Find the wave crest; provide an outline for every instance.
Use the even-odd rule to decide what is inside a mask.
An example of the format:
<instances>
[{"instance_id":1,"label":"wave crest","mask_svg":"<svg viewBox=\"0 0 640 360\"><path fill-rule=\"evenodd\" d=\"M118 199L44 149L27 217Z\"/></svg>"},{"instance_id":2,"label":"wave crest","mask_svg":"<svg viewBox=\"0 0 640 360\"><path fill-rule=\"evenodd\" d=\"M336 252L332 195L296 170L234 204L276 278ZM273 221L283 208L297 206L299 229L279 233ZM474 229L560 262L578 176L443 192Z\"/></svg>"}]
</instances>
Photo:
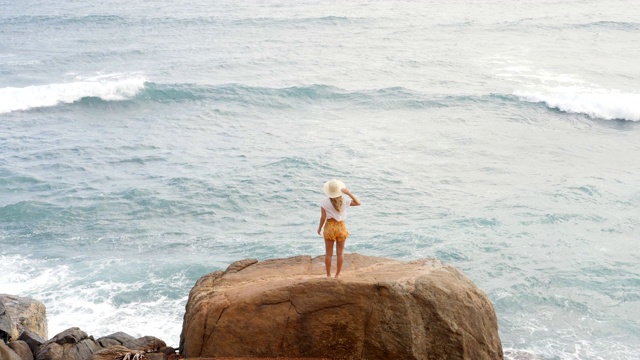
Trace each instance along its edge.
<instances>
[{"instance_id":1,"label":"wave crest","mask_svg":"<svg viewBox=\"0 0 640 360\"><path fill-rule=\"evenodd\" d=\"M145 79L140 76L111 76L89 79L67 83L58 83L43 85L36 85L19 88L14 87L0 88L0 114L15 111L26 110L34 108L55 106L62 103L72 103L87 98L99 98L106 101L131 99L145 87Z\"/></svg>"},{"instance_id":2,"label":"wave crest","mask_svg":"<svg viewBox=\"0 0 640 360\"><path fill-rule=\"evenodd\" d=\"M593 90L566 88L557 88L550 92L518 92L514 93L520 100L535 103L543 103L547 106L564 112L571 113L584 114L592 118L596 118L608 120L617 120L640 121L640 94L636 93L623 93L615 91Z\"/></svg>"}]
</instances>

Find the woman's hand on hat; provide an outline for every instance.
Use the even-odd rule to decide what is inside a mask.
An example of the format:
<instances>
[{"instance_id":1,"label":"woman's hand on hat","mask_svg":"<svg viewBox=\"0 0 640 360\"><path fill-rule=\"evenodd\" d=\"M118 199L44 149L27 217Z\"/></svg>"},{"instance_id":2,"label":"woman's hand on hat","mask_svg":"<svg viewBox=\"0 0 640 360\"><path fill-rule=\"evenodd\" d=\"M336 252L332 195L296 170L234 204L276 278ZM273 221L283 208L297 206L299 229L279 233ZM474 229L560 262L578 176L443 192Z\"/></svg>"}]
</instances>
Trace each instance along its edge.
<instances>
[{"instance_id":1,"label":"woman's hand on hat","mask_svg":"<svg viewBox=\"0 0 640 360\"><path fill-rule=\"evenodd\" d=\"M344 187L346 188L343 188L342 187L341 192L348 195L349 193L349 192L348 188Z\"/></svg>"}]
</instances>

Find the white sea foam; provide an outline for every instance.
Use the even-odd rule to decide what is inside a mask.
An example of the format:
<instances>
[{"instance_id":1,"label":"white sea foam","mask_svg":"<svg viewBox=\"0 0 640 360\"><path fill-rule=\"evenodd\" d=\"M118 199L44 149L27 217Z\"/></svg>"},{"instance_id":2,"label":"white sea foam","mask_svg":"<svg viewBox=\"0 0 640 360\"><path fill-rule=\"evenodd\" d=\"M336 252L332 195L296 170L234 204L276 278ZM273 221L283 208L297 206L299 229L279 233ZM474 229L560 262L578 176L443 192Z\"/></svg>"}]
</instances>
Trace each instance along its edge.
<instances>
[{"instance_id":1,"label":"white sea foam","mask_svg":"<svg viewBox=\"0 0 640 360\"><path fill-rule=\"evenodd\" d=\"M131 287L128 291L134 291L135 284L102 283L99 287L107 291L109 295L105 298L101 298L100 289L84 289L84 291L68 291L61 294L58 298L45 301L47 306L49 321L49 335L52 336L70 327L78 327L95 337L105 336L116 331L123 331L135 337L150 335L158 337L172 346L177 346L182 325L182 317L187 298L169 299L163 296L141 302L134 302L126 304L117 304L113 302L113 297L118 294L124 294L129 293L123 287Z\"/></svg>"},{"instance_id":2,"label":"white sea foam","mask_svg":"<svg viewBox=\"0 0 640 360\"><path fill-rule=\"evenodd\" d=\"M585 114L593 118L605 119L607 120L620 119L632 121L640 121L640 93L625 92L612 89L604 89L598 85L585 80L574 74L560 74L543 68L537 67L529 61L523 60L517 56L502 55L491 58L488 62L493 65L495 74L513 84L518 90L512 93L522 101L537 103L543 103L548 107L569 113Z\"/></svg>"},{"instance_id":3,"label":"white sea foam","mask_svg":"<svg viewBox=\"0 0 640 360\"><path fill-rule=\"evenodd\" d=\"M65 280L68 276L68 268L65 264L54 268L47 268L44 260L36 260L17 255L0 255L0 273L4 274L0 279L0 293L4 293L17 295L36 291L51 283L59 283Z\"/></svg>"},{"instance_id":4,"label":"white sea foam","mask_svg":"<svg viewBox=\"0 0 640 360\"><path fill-rule=\"evenodd\" d=\"M71 327L78 327L97 338L108 335L116 331L123 331L135 337L150 335L158 337L172 346L178 345L182 322L182 317L187 299L186 294L179 298L169 298L163 295L153 296L144 296L139 301L137 293L146 283L163 282L155 277L135 282L129 282L117 280L108 280L90 281L93 275L81 270L75 270L68 265L54 264L47 260L30 258L18 255L0 255L0 271L3 275L0 279L0 293L30 297L44 303L47 311L49 338ZM97 274L113 271L104 267L104 263L96 263L92 268ZM179 274L169 280L180 283L187 281L183 275ZM125 299L132 295L135 299Z\"/></svg>"},{"instance_id":5,"label":"white sea foam","mask_svg":"<svg viewBox=\"0 0 640 360\"><path fill-rule=\"evenodd\" d=\"M12 87L0 88L0 113L4 113L34 108L54 106L63 103L72 103L86 97L96 97L106 101L115 100L124 100L134 96L144 87L145 79L142 75L133 75L111 74L79 79L73 82L29 86L21 88Z\"/></svg>"},{"instance_id":6,"label":"white sea foam","mask_svg":"<svg viewBox=\"0 0 640 360\"><path fill-rule=\"evenodd\" d=\"M518 91L514 93L520 100L531 102L538 102L545 103L548 107L571 113L585 114L593 118L597 118L609 120L618 119L622 119L632 121L640 121L640 93L624 93L613 90L607 91L600 89L594 89L571 87L559 87L544 91Z\"/></svg>"}]
</instances>

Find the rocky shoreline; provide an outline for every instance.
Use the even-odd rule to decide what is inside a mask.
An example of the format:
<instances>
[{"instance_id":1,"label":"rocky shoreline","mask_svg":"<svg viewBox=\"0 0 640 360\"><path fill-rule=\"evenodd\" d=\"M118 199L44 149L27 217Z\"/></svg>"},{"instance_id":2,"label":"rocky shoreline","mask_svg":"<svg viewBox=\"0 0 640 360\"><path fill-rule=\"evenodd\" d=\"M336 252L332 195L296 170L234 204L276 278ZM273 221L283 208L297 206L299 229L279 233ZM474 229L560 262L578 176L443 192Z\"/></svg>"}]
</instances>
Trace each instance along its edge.
<instances>
[{"instance_id":1,"label":"rocky shoreline","mask_svg":"<svg viewBox=\"0 0 640 360\"><path fill-rule=\"evenodd\" d=\"M0 360L173 360L181 358L250 359L448 359L491 360L504 358L494 308L484 293L460 271L435 259L424 259L407 262L347 253L341 279L328 279L324 276L324 257L301 256L261 261L246 259L235 262L224 271L217 271L200 278L190 292L185 314L179 349L168 347L163 340L150 336L136 338L121 331L96 339L77 327L68 329L48 339L45 306L36 300L10 295L0 295ZM508 359L536 359L534 355L524 352L508 351Z\"/></svg>"},{"instance_id":2,"label":"rocky shoreline","mask_svg":"<svg viewBox=\"0 0 640 360\"><path fill-rule=\"evenodd\" d=\"M136 338L123 332L119 332L96 339L77 327L70 328L48 339L46 309L43 304L33 299L0 293L0 360L87 360L91 359L100 360L137 360L144 358L151 360L169 360L178 358L176 349L166 346L166 342L151 336Z\"/></svg>"}]
</instances>

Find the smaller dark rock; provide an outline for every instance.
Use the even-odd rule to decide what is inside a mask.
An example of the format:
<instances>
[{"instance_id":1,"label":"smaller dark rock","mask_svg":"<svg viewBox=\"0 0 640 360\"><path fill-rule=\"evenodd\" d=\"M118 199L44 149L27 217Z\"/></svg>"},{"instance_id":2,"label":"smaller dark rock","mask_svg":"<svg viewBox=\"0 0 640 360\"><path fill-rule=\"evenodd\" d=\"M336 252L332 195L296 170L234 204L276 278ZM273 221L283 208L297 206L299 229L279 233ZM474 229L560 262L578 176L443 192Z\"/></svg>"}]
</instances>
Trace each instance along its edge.
<instances>
[{"instance_id":1,"label":"smaller dark rock","mask_svg":"<svg viewBox=\"0 0 640 360\"><path fill-rule=\"evenodd\" d=\"M96 340L102 348L108 348L112 346L122 345L121 343L116 340L109 338L108 338L103 337Z\"/></svg>"},{"instance_id":2,"label":"smaller dark rock","mask_svg":"<svg viewBox=\"0 0 640 360\"><path fill-rule=\"evenodd\" d=\"M131 350L126 348L121 345L114 345L109 347L95 352L93 356L92 360L107 360L122 359L126 354L131 354Z\"/></svg>"},{"instance_id":3,"label":"smaller dark rock","mask_svg":"<svg viewBox=\"0 0 640 360\"><path fill-rule=\"evenodd\" d=\"M150 360L168 360L168 355L164 353L159 352L155 352L153 353L146 353L144 356L145 359Z\"/></svg>"},{"instance_id":4,"label":"smaller dark rock","mask_svg":"<svg viewBox=\"0 0 640 360\"><path fill-rule=\"evenodd\" d=\"M169 355L168 356L168 360L183 360L185 359L178 354L171 354Z\"/></svg>"},{"instance_id":5,"label":"smaller dark rock","mask_svg":"<svg viewBox=\"0 0 640 360\"><path fill-rule=\"evenodd\" d=\"M36 360L57 360L61 359L68 360L84 360L91 359L94 353L102 349L99 343L89 336L83 331L76 327L65 330L58 334L51 339L47 341L41 346L36 354Z\"/></svg>"},{"instance_id":6,"label":"smaller dark rock","mask_svg":"<svg viewBox=\"0 0 640 360\"><path fill-rule=\"evenodd\" d=\"M60 333L55 336L49 341L57 343L62 345L67 343L74 344L79 342L84 339L88 338L87 333L81 330L77 327L72 327Z\"/></svg>"},{"instance_id":7,"label":"smaller dark rock","mask_svg":"<svg viewBox=\"0 0 640 360\"><path fill-rule=\"evenodd\" d=\"M30 330L26 329L20 334L19 340L26 342L30 349L33 355L37 354L39 347L46 341L37 334Z\"/></svg>"},{"instance_id":8,"label":"smaller dark rock","mask_svg":"<svg viewBox=\"0 0 640 360\"><path fill-rule=\"evenodd\" d=\"M132 341L128 341L122 344L124 346L129 349L143 351L148 352L152 352L156 351L161 348L166 347L166 343L164 341L152 336L145 336L139 338Z\"/></svg>"},{"instance_id":9,"label":"smaller dark rock","mask_svg":"<svg viewBox=\"0 0 640 360\"><path fill-rule=\"evenodd\" d=\"M4 303L0 300L0 340L5 342L9 341L13 332L14 326L13 322L8 314L5 309Z\"/></svg>"},{"instance_id":10,"label":"smaller dark rock","mask_svg":"<svg viewBox=\"0 0 640 360\"><path fill-rule=\"evenodd\" d=\"M178 350L172 347L168 346L159 349L158 352L161 352L168 355L175 354L177 351Z\"/></svg>"},{"instance_id":11,"label":"smaller dark rock","mask_svg":"<svg viewBox=\"0 0 640 360\"><path fill-rule=\"evenodd\" d=\"M125 343L126 342L134 341L137 339L136 338L130 335L123 332L118 332L102 337L96 341L101 342L106 339L117 341L119 343L116 345L121 345Z\"/></svg>"},{"instance_id":12,"label":"smaller dark rock","mask_svg":"<svg viewBox=\"0 0 640 360\"><path fill-rule=\"evenodd\" d=\"M75 359L80 360L91 359L94 353L102 349L98 343L91 337L83 340L76 344L75 345L75 349L78 355Z\"/></svg>"},{"instance_id":13,"label":"smaller dark rock","mask_svg":"<svg viewBox=\"0 0 640 360\"><path fill-rule=\"evenodd\" d=\"M16 340L18 341L14 341L7 344L22 360L33 360L34 358L33 354L29 346L26 342L21 340Z\"/></svg>"}]
</instances>

